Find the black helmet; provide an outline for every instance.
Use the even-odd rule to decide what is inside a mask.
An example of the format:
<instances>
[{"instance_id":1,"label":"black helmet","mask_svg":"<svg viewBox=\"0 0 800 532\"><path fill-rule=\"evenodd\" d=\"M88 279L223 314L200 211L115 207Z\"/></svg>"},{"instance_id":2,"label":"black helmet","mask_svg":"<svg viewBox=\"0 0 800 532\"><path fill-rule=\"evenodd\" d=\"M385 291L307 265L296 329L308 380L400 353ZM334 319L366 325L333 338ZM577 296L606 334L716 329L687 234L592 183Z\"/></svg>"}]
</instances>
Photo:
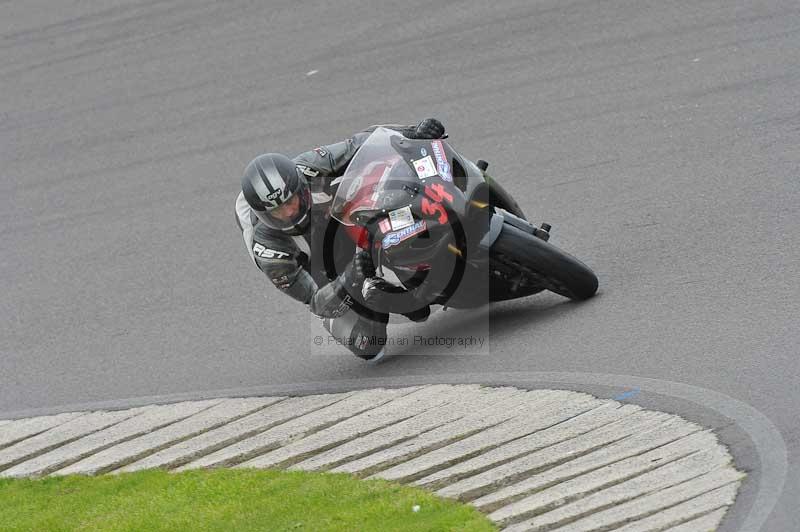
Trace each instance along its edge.
<instances>
[{"instance_id":1,"label":"black helmet","mask_svg":"<svg viewBox=\"0 0 800 532\"><path fill-rule=\"evenodd\" d=\"M291 234L302 234L307 229L312 202L308 183L293 161L284 155L271 153L258 156L248 164L241 182L244 197L259 219L269 227Z\"/></svg>"}]
</instances>

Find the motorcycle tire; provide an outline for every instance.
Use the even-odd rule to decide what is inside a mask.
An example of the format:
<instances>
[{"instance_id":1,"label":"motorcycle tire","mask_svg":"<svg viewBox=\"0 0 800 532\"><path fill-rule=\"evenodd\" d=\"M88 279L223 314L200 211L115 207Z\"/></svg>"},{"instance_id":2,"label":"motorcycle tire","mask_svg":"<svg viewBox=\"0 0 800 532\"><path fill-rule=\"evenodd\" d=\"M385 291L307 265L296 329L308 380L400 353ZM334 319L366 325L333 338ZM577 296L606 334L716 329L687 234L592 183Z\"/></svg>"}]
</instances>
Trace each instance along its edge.
<instances>
[{"instance_id":1,"label":"motorcycle tire","mask_svg":"<svg viewBox=\"0 0 800 532\"><path fill-rule=\"evenodd\" d=\"M598 287L598 279L591 269L574 257L539 238L505 223L499 235L491 248L492 268L513 276L522 273L528 286L538 286L573 300L584 300L594 296Z\"/></svg>"}]
</instances>

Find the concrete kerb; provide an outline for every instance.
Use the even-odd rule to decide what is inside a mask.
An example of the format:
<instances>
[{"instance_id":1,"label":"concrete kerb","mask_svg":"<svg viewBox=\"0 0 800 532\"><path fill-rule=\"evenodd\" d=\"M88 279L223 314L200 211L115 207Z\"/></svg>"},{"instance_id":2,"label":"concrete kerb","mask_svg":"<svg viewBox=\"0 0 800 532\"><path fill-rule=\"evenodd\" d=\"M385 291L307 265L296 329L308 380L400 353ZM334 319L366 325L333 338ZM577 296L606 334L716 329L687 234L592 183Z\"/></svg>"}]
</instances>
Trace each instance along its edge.
<instances>
[{"instance_id":1,"label":"concrete kerb","mask_svg":"<svg viewBox=\"0 0 800 532\"><path fill-rule=\"evenodd\" d=\"M381 388L323 395L194 401L111 412L96 411L0 422L0 442L8 442L0 451L0 476L12 477L131 471L149 467L165 467L179 470L218 466L267 467L342 471L418 484L475 505L496 522L513 530L605 530L612 525L644 530L682 526L693 520L716 527L733 501L743 474L734 467L731 457L714 433L676 416L568 390L528 390L472 385L424 384L402 388Z\"/></svg>"}]
</instances>

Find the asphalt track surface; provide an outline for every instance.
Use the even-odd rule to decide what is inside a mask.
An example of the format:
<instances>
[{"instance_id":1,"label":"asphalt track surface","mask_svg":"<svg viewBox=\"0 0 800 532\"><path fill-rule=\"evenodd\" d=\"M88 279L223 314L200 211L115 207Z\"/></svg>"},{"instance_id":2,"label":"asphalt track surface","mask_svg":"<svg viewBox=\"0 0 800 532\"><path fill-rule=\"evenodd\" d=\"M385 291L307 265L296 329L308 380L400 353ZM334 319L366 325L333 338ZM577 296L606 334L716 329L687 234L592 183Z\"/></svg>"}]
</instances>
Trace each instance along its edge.
<instances>
[{"instance_id":1,"label":"asphalt track surface","mask_svg":"<svg viewBox=\"0 0 800 532\"><path fill-rule=\"evenodd\" d=\"M410 2L361 5L356 3L115 1L0 2L0 417L68 410L76 405L136 403L152 396L214 397L223 390L344 387L356 382L453 381L456 374L487 382L526 381L532 388L549 380L609 397L633 389L627 399L715 426L748 476L724 529L737 530L763 488L781 493L762 530L800 530L799 330L800 196L800 65L800 9L794 1L518 1L498 3ZM424 326L393 325L393 330L430 337L468 334L490 319L489 349L468 355L453 348L404 348L379 367L367 366L336 345L316 350L311 338L323 330L303 306L279 295L246 256L234 219L233 202L245 163L264 150L294 153L345 137L371 123L416 121L428 115L443 119L455 147L473 159L484 158L532 219L554 225L552 242L581 258L597 272L602 286L596 299L576 305L551 294L500 304L477 316L438 311ZM761 445L720 407L720 396L756 409L781 435ZM706 389L716 408L669 391Z\"/></svg>"}]
</instances>

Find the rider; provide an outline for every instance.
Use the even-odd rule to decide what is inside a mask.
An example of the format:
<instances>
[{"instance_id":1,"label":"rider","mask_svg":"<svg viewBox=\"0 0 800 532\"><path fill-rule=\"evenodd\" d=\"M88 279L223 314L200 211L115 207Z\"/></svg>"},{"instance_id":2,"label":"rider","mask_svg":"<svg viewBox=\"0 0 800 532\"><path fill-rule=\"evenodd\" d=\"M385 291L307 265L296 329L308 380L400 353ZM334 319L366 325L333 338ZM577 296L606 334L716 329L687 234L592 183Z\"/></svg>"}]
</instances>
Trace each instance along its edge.
<instances>
[{"instance_id":1,"label":"rider","mask_svg":"<svg viewBox=\"0 0 800 532\"><path fill-rule=\"evenodd\" d=\"M415 126L384 125L371 127L342 142L315 148L292 159L280 154L270 153L258 156L246 167L236 205L237 220L249 253L258 268L268 276L278 289L295 299L309 305L310 312L324 319L324 327L360 358L376 361L383 356L389 314L372 311L361 303L368 302L381 290L397 290L395 286L376 278L370 255L364 251L353 254L354 248L333 250L335 264L348 263L343 272L331 280L321 256L326 233L337 224L329 217L329 206L338 186L337 177L341 176L359 148L377 127L387 127L413 139L436 139L444 137L445 129L439 120L428 117ZM412 321L425 321L431 311L427 305L420 310L405 315Z\"/></svg>"}]
</instances>

